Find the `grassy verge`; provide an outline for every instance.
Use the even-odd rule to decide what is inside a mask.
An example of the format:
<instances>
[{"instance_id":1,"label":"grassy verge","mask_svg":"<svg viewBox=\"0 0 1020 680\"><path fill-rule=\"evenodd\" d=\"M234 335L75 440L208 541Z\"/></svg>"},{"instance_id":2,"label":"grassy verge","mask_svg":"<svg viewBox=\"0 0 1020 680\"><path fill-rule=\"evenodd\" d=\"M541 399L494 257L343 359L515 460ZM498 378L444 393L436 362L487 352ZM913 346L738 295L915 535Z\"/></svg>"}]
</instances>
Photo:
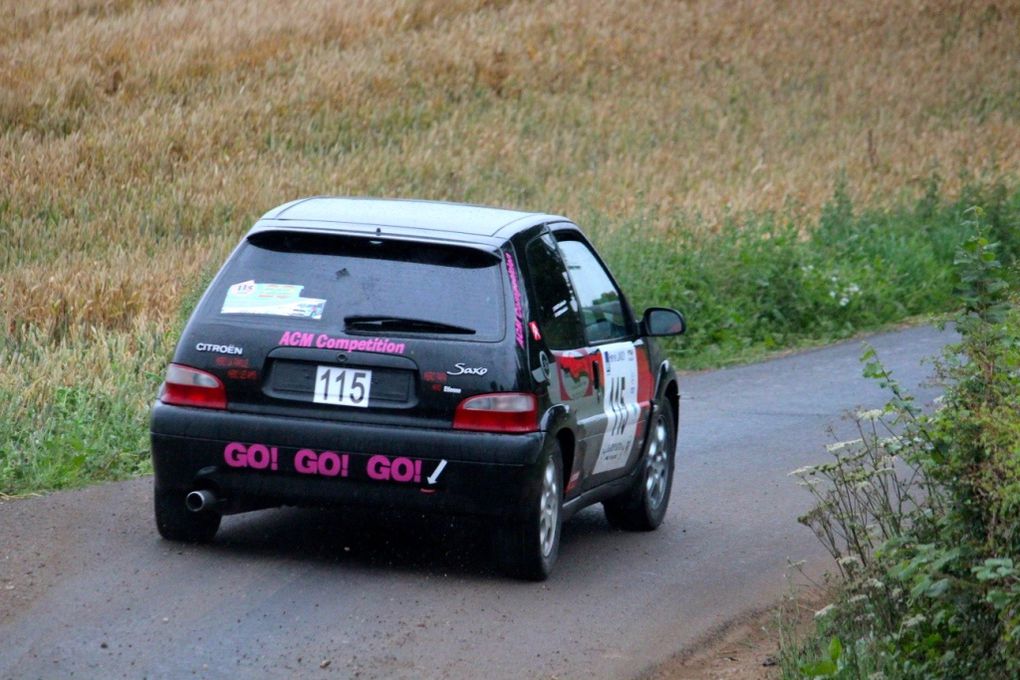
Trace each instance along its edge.
<instances>
[{"instance_id":1,"label":"grassy verge","mask_svg":"<svg viewBox=\"0 0 1020 680\"><path fill-rule=\"evenodd\" d=\"M593 233L637 304L671 303L689 312L692 335L672 348L682 365L696 367L743 359L773 349L844 336L889 320L945 308L943 258L968 205L980 204L1012 224L1020 156L1020 11L1014 2L932 0L910 12L882 0L824 4L778 0L757 2L408 0L337 3L331 0L247 0L230 4L195 0L0 0L0 185L0 494L65 487L144 471L144 415L172 346L180 308L258 214L285 200L315 194L398 196L473 202L567 214ZM917 202L933 169L944 177ZM846 177L847 190L830 199L836 176ZM1004 176L1009 191L988 182Z\"/></svg>"},{"instance_id":2,"label":"grassy verge","mask_svg":"<svg viewBox=\"0 0 1020 680\"><path fill-rule=\"evenodd\" d=\"M985 226L1003 240L1005 257L1015 258L1020 248L1020 191L1000 184L969 187L951 202L941 199L934 184L920 200L888 210L855 210L845 188L840 187L813 223L802 224L770 214L730 219L718 232L705 231L685 218L668 219L669 229L659 232L648 225L663 218L650 214L614 228L604 216L591 215L592 233L636 305L671 304L685 310L690 320L690 333L670 347L679 368L704 368L799 344L838 339L914 315L949 311L953 307L952 260L957 246L977 229L976 212L981 212ZM0 365L5 366L0 388L0 493L8 494L70 487L100 480L121 478L148 471L146 421L148 405L154 396L183 319L216 264L188 285L183 310L163 323L139 321L124 328L97 332L72 325L52 325L48 334L30 326L0 338Z\"/></svg>"},{"instance_id":3,"label":"grassy verge","mask_svg":"<svg viewBox=\"0 0 1020 680\"><path fill-rule=\"evenodd\" d=\"M647 225L654 217L627 223L619 230L595 231L596 239L637 307L656 304L673 304L689 315L690 329L686 337L670 346L680 368L702 368L755 357L769 351L847 337L916 315L946 312L954 307L952 266L955 250L977 229L973 211L980 211L1009 263L1020 254L1020 190L1002 184L970 185L951 202L941 199L935 177L919 200L888 209L856 209L842 183L812 224L772 214L728 219L717 233L705 234L687 220L673 220L666 233L657 233Z\"/></svg>"},{"instance_id":4,"label":"grassy verge","mask_svg":"<svg viewBox=\"0 0 1020 680\"><path fill-rule=\"evenodd\" d=\"M865 372L890 389L891 399L883 410L857 414L861 438L829 446L832 457L827 463L805 467L791 473L816 497L815 507L802 518L836 560L837 579L832 603L818 611L815 634L783 650L784 677L865 678L916 678L949 677L1014 678L1020 674L1020 456L1020 319L1016 271L1003 272L1001 244L990 244L986 228L957 251L955 284L963 310L955 318L962 341L945 352L936 368L947 389L941 408L925 416L871 352L865 355Z\"/></svg>"}]
</instances>

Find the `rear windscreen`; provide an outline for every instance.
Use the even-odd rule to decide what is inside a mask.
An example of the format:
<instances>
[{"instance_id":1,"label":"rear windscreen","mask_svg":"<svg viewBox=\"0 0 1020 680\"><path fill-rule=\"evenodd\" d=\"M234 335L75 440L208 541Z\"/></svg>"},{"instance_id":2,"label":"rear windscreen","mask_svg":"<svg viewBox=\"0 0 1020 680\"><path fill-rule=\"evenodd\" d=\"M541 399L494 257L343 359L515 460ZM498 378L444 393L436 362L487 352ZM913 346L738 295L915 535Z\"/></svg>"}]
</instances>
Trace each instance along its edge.
<instances>
[{"instance_id":1,"label":"rear windscreen","mask_svg":"<svg viewBox=\"0 0 1020 680\"><path fill-rule=\"evenodd\" d=\"M487 341L501 340L505 332L500 260L492 254L467 248L396 241L289 232L265 232L251 236L233 256L203 303L202 315L206 320L235 321L258 326L318 328L357 333L416 336L438 336Z\"/></svg>"}]
</instances>

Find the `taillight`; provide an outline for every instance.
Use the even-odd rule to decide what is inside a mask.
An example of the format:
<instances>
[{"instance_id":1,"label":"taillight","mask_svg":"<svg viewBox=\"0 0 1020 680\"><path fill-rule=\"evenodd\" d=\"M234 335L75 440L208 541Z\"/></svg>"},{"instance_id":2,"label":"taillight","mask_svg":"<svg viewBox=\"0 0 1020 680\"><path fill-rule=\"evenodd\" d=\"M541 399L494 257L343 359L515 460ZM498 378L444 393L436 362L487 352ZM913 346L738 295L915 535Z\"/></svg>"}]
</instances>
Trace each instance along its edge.
<instances>
[{"instance_id":1,"label":"taillight","mask_svg":"<svg viewBox=\"0 0 1020 680\"><path fill-rule=\"evenodd\" d=\"M163 390L160 396L161 401L167 404L219 409L225 409L227 404L225 387L221 380L212 374L186 366L171 363L168 367Z\"/></svg>"},{"instance_id":2,"label":"taillight","mask_svg":"<svg viewBox=\"0 0 1020 680\"><path fill-rule=\"evenodd\" d=\"M493 393L474 396L463 400L456 409L453 422L454 429L511 433L533 432L538 430L537 398L532 394L524 393Z\"/></svg>"}]
</instances>

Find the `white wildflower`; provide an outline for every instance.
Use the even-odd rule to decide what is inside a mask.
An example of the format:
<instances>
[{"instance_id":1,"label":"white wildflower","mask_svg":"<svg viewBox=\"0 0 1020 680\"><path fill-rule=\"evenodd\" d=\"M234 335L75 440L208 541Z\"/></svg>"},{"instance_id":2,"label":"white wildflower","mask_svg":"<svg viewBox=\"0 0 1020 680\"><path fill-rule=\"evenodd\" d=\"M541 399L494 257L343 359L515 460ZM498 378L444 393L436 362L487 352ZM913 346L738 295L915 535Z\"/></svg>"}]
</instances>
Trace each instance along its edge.
<instances>
[{"instance_id":1,"label":"white wildflower","mask_svg":"<svg viewBox=\"0 0 1020 680\"><path fill-rule=\"evenodd\" d=\"M796 469L788 473L788 476L801 476L814 473L816 469L815 466L807 465Z\"/></svg>"},{"instance_id":2,"label":"white wildflower","mask_svg":"<svg viewBox=\"0 0 1020 680\"><path fill-rule=\"evenodd\" d=\"M840 298L839 304L842 308L848 305L850 301L848 297L844 296Z\"/></svg>"},{"instance_id":3,"label":"white wildflower","mask_svg":"<svg viewBox=\"0 0 1020 680\"><path fill-rule=\"evenodd\" d=\"M858 438L853 440L838 442L826 445L826 450L831 453L841 450L845 448L862 442L862 439Z\"/></svg>"},{"instance_id":4,"label":"white wildflower","mask_svg":"<svg viewBox=\"0 0 1020 680\"><path fill-rule=\"evenodd\" d=\"M851 604L856 604L869 600L868 596L862 594L858 594L853 596L849 598L848 603Z\"/></svg>"},{"instance_id":5,"label":"white wildflower","mask_svg":"<svg viewBox=\"0 0 1020 680\"><path fill-rule=\"evenodd\" d=\"M916 614L903 621L902 625L904 629L905 628L912 628L925 621L926 617L922 614Z\"/></svg>"},{"instance_id":6,"label":"white wildflower","mask_svg":"<svg viewBox=\"0 0 1020 680\"><path fill-rule=\"evenodd\" d=\"M870 578L866 583L867 586L877 590L885 588L885 584L881 581L875 578Z\"/></svg>"},{"instance_id":7,"label":"white wildflower","mask_svg":"<svg viewBox=\"0 0 1020 680\"><path fill-rule=\"evenodd\" d=\"M882 409L869 409L871 410L859 411L856 415L857 419L864 421L874 421L878 420L883 416L884 412Z\"/></svg>"},{"instance_id":8,"label":"white wildflower","mask_svg":"<svg viewBox=\"0 0 1020 680\"><path fill-rule=\"evenodd\" d=\"M817 610L814 615L814 619L820 619L825 617L834 611L836 608L835 604L830 604L820 610Z\"/></svg>"},{"instance_id":9,"label":"white wildflower","mask_svg":"<svg viewBox=\"0 0 1020 680\"><path fill-rule=\"evenodd\" d=\"M856 283L852 283L846 288L845 292L851 295L859 293L861 289Z\"/></svg>"},{"instance_id":10,"label":"white wildflower","mask_svg":"<svg viewBox=\"0 0 1020 680\"><path fill-rule=\"evenodd\" d=\"M830 289L829 294L831 298L835 299L837 293L835 290L831 290Z\"/></svg>"},{"instance_id":11,"label":"white wildflower","mask_svg":"<svg viewBox=\"0 0 1020 680\"><path fill-rule=\"evenodd\" d=\"M853 555L847 555L837 559L837 563L842 567L857 566L861 566L861 561L857 556Z\"/></svg>"}]
</instances>

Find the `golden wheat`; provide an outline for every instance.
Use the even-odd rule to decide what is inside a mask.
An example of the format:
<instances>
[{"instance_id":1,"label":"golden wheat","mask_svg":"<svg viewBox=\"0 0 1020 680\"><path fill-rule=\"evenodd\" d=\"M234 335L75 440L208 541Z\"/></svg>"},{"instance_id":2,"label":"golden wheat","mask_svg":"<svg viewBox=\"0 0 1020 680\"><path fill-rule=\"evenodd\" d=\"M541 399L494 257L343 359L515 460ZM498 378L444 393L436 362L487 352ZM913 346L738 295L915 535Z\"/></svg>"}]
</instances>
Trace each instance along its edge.
<instances>
[{"instance_id":1,"label":"golden wheat","mask_svg":"<svg viewBox=\"0 0 1020 680\"><path fill-rule=\"evenodd\" d=\"M968 175L1013 175L1020 166L1020 2L812 2L807 0L552 2L262 0L258 1L0 0L0 278L0 331L58 348L140 329L166 329L190 285L211 269L261 211L298 196L325 193L415 196L620 218L649 207L666 218L675 211L704 215L708 222L744 210L818 210L841 172L858 199L877 203L914 189L935 170L951 192Z\"/></svg>"}]
</instances>

